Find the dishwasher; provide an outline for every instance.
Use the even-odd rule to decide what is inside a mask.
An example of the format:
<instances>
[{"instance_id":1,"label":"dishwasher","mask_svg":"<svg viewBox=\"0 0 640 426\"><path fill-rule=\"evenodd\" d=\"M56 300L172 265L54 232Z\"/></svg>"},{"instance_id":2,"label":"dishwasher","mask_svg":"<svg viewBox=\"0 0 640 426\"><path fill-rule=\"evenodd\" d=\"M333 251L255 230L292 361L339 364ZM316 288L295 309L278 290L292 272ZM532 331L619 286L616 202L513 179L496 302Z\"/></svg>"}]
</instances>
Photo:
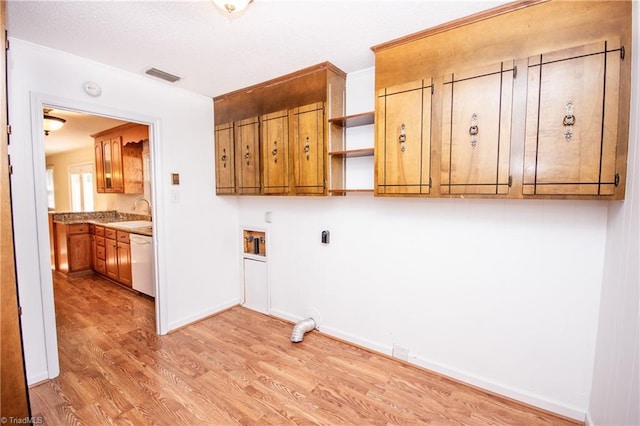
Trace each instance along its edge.
<instances>
[{"instance_id":1,"label":"dishwasher","mask_svg":"<svg viewBox=\"0 0 640 426\"><path fill-rule=\"evenodd\" d=\"M132 273L132 288L135 290L155 298L155 289L153 275L153 244L151 236L130 233L130 238Z\"/></svg>"}]
</instances>

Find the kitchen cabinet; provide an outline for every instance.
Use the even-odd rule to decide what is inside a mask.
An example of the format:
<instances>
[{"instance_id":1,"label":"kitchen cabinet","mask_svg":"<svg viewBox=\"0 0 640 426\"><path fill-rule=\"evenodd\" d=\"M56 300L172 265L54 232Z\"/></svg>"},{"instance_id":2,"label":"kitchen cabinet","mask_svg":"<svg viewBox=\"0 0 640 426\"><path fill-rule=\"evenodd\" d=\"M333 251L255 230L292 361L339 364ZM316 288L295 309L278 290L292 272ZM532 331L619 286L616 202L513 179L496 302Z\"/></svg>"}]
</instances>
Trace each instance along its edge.
<instances>
[{"instance_id":1,"label":"kitchen cabinet","mask_svg":"<svg viewBox=\"0 0 640 426\"><path fill-rule=\"evenodd\" d=\"M235 183L227 185L230 174L216 174L216 191L217 195L238 194L327 195L327 147L330 139L338 145L343 133L329 128L327 117L343 115L346 74L332 64L325 62L252 86L214 98L216 137L216 168L222 172L225 168L220 159L230 148L229 140L234 139L233 150L228 155L235 159ZM228 123L233 123L234 135L230 134Z\"/></svg>"},{"instance_id":2,"label":"kitchen cabinet","mask_svg":"<svg viewBox=\"0 0 640 426\"><path fill-rule=\"evenodd\" d=\"M115 281L128 287L132 287L131 256L131 252L128 232L113 229L109 228L105 228L105 273L107 277Z\"/></svg>"},{"instance_id":3,"label":"kitchen cabinet","mask_svg":"<svg viewBox=\"0 0 640 426\"><path fill-rule=\"evenodd\" d=\"M148 126L130 123L110 129L91 135L94 139L96 182L97 192L102 193L142 194L144 190L143 162L142 155L144 142L148 140Z\"/></svg>"},{"instance_id":4,"label":"kitchen cabinet","mask_svg":"<svg viewBox=\"0 0 640 426\"><path fill-rule=\"evenodd\" d=\"M263 176L263 193L268 194L286 194L290 191L289 170L290 159L289 156L289 115L287 109L273 113L265 114L261 117L261 141Z\"/></svg>"},{"instance_id":5,"label":"kitchen cabinet","mask_svg":"<svg viewBox=\"0 0 640 426\"><path fill-rule=\"evenodd\" d=\"M477 68L471 71L452 73L445 76L443 85L442 108L441 171L440 194L508 194L511 180L509 172L510 160L511 121L514 73L514 62L510 61L486 67Z\"/></svg>"},{"instance_id":6,"label":"kitchen cabinet","mask_svg":"<svg viewBox=\"0 0 640 426\"><path fill-rule=\"evenodd\" d=\"M292 134L294 181L294 193L299 194L323 194L327 191L325 179L326 173L326 144L324 134L325 125L324 108L324 103L315 103L294 108L292 112Z\"/></svg>"},{"instance_id":7,"label":"kitchen cabinet","mask_svg":"<svg viewBox=\"0 0 640 426\"><path fill-rule=\"evenodd\" d=\"M528 61L528 86L523 193L529 195L614 195L619 182L617 159L618 129L618 110L620 81L620 69L623 52L619 43L600 42L530 57Z\"/></svg>"},{"instance_id":8,"label":"kitchen cabinet","mask_svg":"<svg viewBox=\"0 0 640 426\"><path fill-rule=\"evenodd\" d=\"M91 252L89 226L88 224L73 224L55 223L56 243L56 270L67 275L86 273L91 271Z\"/></svg>"},{"instance_id":9,"label":"kitchen cabinet","mask_svg":"<svg viewBox=\"0 0 640 426\"><path fill-rule=\"evenodd\" d=\"M433 85L431 79L423 79L409 83L380 89L377 94L376 113L376 124L377 128L375 145L376 161L375 190L376 195L417 195L430 193L431 185L431 103Z\"/></svg>"},{"instance_id":10,"label":"kitchen cabinet","mask_svg":"<svg viewBox=\"0 0 640 426\"><path fill-rule=\"evenodd\" d=\"M235 170L234 147L234 130L233 123L226 123L215 126L215 150L216 160L215 164L216 168L216 192L218 195L229 194L235 194Z\"/></svg>"},{"instance_id":11,"label":"kitchen cabinet","mask_svg":"<svg viewBox=\"0 0 640 426\"><path fill-rule=\"evenodd\" d=\"M621 200L625 197L630 108L631 78L630 50L632 45L631 2L569 2L552 0L510 3L372 47L375 54L376 131L375 160L375 194L441 197L582 199ZM407 144L419 137L411 126L396 117L399 110L404 117L423 118L430 128L423 131L422 152ZM430 84L416 84L426 77L433 77L431 105L415 93ZM404 153L401 148L400 138L406 138ZM428 175L433 184L429 189L425 184Z\"/></svg>"},{"instance_id":12,"label":"kitchen cabinet","mask_svg":"<svg viewBox=\"0 0 640 426\"><path fill-rule=\"evenodd\" d=\"M258 117L252 117L235 123L234 137L235 141L236 181L236 194L259 194L261 190L260 161L260 129Z\"/></svg>"},{"instance_id":13,"label":"kitchen cabinet","mask_svg":"<svg viewBox=\"0 0 640 426\"><path fill-rule=\"evenodd\" d=\"M107 275L106 268L106 251L105 228L102 226L95 225L94 230L95 234L94 243L94 265L93 269L98 273L102 275Z\"/></svg>"}]
</instances>

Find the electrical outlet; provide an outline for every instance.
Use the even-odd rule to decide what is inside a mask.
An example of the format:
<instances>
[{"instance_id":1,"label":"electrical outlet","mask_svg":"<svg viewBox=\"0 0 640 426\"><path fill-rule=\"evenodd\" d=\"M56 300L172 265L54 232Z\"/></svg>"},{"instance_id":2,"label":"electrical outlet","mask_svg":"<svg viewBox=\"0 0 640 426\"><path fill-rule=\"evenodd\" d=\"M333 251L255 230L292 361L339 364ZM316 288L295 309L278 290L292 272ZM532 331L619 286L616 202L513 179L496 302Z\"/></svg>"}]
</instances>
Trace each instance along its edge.
<instances>
[{"instance_id":1,"label":"electrical outlet","mask_svg":"<svg viewBox=\"0 0 640 426\"><path fill-rule=\"evenodd\" d=\"M409 349L405 347L398 345L394 345L392 351L392 355L393 357L404 361L408 361Z\"/></svg>"}]
</instances>

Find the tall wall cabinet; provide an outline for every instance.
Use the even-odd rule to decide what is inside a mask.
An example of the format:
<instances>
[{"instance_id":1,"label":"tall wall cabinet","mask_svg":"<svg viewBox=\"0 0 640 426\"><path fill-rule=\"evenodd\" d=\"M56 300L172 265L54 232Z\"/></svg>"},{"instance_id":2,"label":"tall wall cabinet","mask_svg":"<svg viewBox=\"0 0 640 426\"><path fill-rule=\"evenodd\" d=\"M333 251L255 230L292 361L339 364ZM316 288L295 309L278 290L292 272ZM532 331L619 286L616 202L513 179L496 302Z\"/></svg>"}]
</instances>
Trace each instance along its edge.
<instances>
[{"instance_id":1,"label":"tall wall cabinet","mask_svg":"<svg viewBox=\"0 0 640 426\"><path fill-rule=\"evenodd\" d=\"M328 195L328 174L327 147L342 138L342 133L329 125L328 119L332 116L342 116L344 112L345 73L330 63L326 62L263 83L214 98L215 124L215 141L216 193L220 195Z\"/></svg>"},{"instance_id":2,"label":"tall wall cabinet","mask_svg":"<svg viewBox=\"0 0 640 426\"><path fill-rule=\"evenodd\" d=\"M94 139L96 183L98 193L111 193L142 194L144 190L143 161L143 142L148 140L148 126L134 123L130 123L113 128L91 135Z\"/></svg>"},{"instance_id":3,"label":"tall wall cabinet","mask_svg":"<svg viewBox=\"0 0 640 426\"><path fill-rule=\"evenodd\" d=\"M376 67L375 195L383 196L463 197L607 199L623 199L625 191L631 71L629 57L631 45L631 2L531 0L512 3L374 47Z\"/></svg>"}]
</instances>

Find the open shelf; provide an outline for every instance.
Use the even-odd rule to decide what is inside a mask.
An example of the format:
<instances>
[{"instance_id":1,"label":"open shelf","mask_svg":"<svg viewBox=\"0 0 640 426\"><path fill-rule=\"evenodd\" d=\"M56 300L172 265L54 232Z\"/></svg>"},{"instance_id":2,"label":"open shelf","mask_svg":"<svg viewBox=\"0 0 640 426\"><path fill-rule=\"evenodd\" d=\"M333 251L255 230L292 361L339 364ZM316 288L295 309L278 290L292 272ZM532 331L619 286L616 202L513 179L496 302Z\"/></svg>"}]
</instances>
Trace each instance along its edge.
<instances>
[{"instance_id":1,"label":"open shelf","mask_svg":"<svg viewBox=\"0 0 640 426\"><path fill-rule=\"evenodd\" d=\"M359 157L374 156L374 148L363 148L361 149L346 150L336 151L330 152L329 155L336 157L352 158Z\"/></svg>"},{"instance_id":2,"label":"open shelf","mask_svg":"<svg viewBox=\"0 0 640 426\"><path fill-rule=\"evenodd\" d=\"M329 192L333 195L345 195L348 193L372 193L375 191L372 189L330 189Z\"/></svg>"},{"instance_id":3,"label":"open shelf","mask_svg":"<svg viewBox=\"0 0 640 426\"><path fill-rule=\"evenodd\" d=\"M374 124L374 111L363 113L329 119L329 122L343 127L353 127Z\"/></svg>"}]
</instances>

